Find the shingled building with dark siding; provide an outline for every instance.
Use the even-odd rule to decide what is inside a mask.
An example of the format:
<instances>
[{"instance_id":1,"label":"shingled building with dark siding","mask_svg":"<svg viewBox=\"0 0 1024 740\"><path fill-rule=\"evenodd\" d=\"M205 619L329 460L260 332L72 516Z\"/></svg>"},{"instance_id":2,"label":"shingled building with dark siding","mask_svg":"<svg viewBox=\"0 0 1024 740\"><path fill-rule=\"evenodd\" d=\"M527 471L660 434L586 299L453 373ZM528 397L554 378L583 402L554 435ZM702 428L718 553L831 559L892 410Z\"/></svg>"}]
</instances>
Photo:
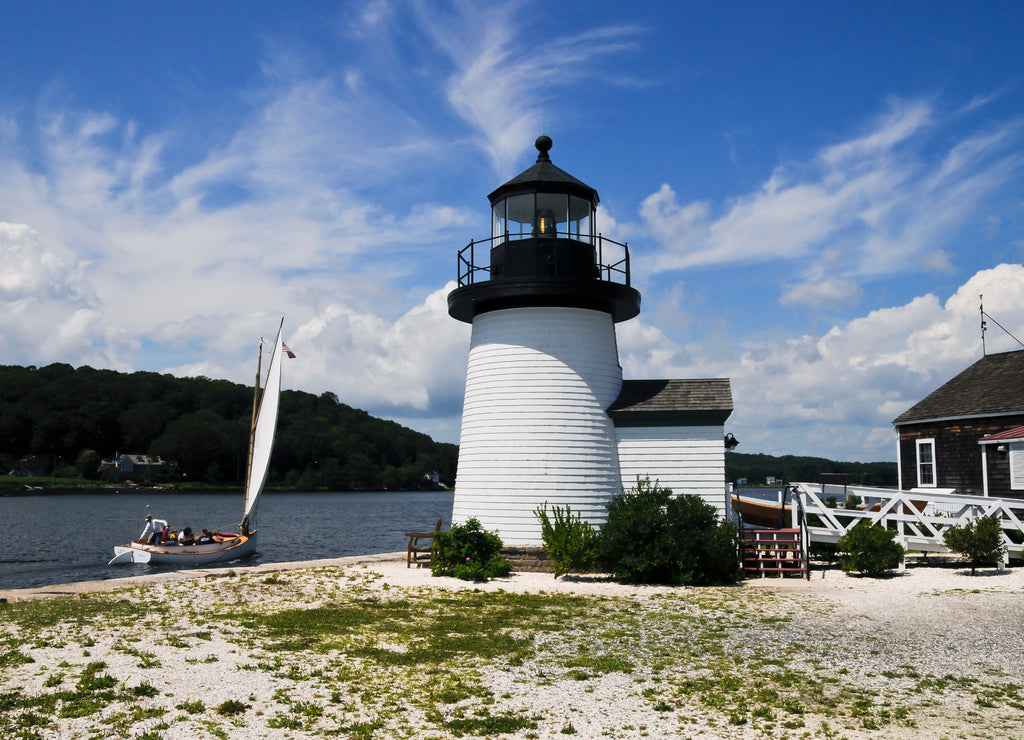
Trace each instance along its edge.
<instances>
[{"instance_id":1,"label":"shingled building with dark siding","mask_svg":"<svg viewBox=\"0 0 1024 740\"><path fill-rule=\"evenodd\" d=\"M957 493L1024 499L1024 434L1006 434L1024 425L1024 350L986 355L892 421L899 435L899 469L901 489L926 488L955 488Z\"/></svg>"}]
</instances>

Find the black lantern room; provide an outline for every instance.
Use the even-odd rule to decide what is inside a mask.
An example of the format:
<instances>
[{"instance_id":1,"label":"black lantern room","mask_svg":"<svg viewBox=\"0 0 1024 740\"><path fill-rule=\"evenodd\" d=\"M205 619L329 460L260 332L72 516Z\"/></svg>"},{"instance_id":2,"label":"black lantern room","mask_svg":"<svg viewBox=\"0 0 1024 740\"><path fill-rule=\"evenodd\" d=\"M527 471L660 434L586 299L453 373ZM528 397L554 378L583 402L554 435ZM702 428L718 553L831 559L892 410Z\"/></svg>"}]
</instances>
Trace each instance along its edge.
<instances>
[{"instance_id":1,"label":"black lantern room","mask_svg":"<svg viewBox=\"0 0 1024 740\"><path fill-rule=\"evenodd\" d=\"M549 155L553 140L542 135L534 143L539 152L536 164L490 193L492 233L489 239L472 242L459 253L459 287L447 296L450 316L470 324L475 316L488 311L529 306L559 306L594 309L610 313L616 323L638 315L641 294L630 286L628 246L595 234L595 214L599 199L597 191L552 164Z\"/></svg>"}]
</instances>

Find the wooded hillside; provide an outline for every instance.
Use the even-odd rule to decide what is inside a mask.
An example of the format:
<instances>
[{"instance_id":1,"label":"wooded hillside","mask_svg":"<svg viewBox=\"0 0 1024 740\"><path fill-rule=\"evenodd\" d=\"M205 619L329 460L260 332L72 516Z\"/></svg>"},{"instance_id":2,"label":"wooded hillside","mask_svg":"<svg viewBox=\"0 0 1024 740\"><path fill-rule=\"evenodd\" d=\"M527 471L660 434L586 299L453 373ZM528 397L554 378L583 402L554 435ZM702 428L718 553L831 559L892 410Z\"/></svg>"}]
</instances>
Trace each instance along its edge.
<instances>
[{"instance_id":1,"label":"wooded hillside","mask_svg":"<svg viewBox=\"0 0 1024 740\"><path fill-rule=\"evenodd\" d=\"M817 457L805 457L788 455L779 457L763 454L750 454L727 452L725 458L727 481L736 482L740 479L746 479L748 485L764 485L767 477L771 476L786 482L820 482L821 474L847 474L849 483L866 486L897 487L897 464L893 462L839 462Z\"/></svg>"},{"instance_id":2,"label":"wooded hillside","mask_svg":"<svg viewBox=\"0 0 1024 740\"><path fill-rule=\"evenodd\" d=\"M253 398L253 387L204 377L184 378L149 372L124 373L55 363L45 367L0 366L0 454L8 461L34 455L75 468L88 478L100 475L99 460L119 453L158 455L177 464L177 481L202 481L215 484L240 484L245 474ZM314 394L287 390L283 392L270 483L304 489L356 490L411 490L429 487L422 477L437 472L442 483L454 484L458 446L434 441L426 435L343 404L333 393Z\"/></svg>"},{"instance_id":3,"label":"wooded hillside","mask_svg":"<svg viewBox=\"0 0 1024 740\"><path fill-rule=\"evenodd\" d=\"M0 366L0 460L15 461L35 454L47 475L54 470L54 458L68 475L100 476L99 460L119 453L157 455L178 465L173 480L239 485L244 477L253 395L252 387L210 378L182 378L150 372L123 373L55 363L44 367ZM412 490L428 487L422 476L438 472L441 483L454 485L458 446L434 441L426 435L343 404L333 393L315 394L285 390L282 395L278 434L271 466L271 484L307 490ZM835 462L825 458L726 453L726 479L734 482L744 477L750 485L763 484L769 475L787 481L818 481L821 473L847 473L854 484L896 486L896 463Z\"/></svg>"}]
</instances>

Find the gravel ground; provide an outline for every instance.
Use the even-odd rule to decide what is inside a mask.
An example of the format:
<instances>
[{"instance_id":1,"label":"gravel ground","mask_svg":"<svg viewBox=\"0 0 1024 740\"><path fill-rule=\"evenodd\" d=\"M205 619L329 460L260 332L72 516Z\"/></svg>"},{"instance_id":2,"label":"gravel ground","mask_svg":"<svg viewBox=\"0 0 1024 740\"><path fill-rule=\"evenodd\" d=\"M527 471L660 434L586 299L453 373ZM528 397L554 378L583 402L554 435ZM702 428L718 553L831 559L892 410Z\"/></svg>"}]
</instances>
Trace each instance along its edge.
<instances>
[{"instance_id":1,"label":"gravel ground","mask_svg":"<svg viewBox=\"0 0 1024 740\"><path fill-rule=\"evenodd\" d=\"M126 689L153 687L134 702L115 701L101 710L17 733L0 724L0 737L180 739L209 736L240 739L289 737L414 738L485 737L918 738L1024 737L1024 568L980 571L973 579L965 568L915 567L885 580L850 577L837 570L818 571L811 580L761 578L733 587L695 589L623 586L598 575L555 579L549 574L519 573L481 585L431 576L429 570L407 569L402 554L236 569L227 577L224 571L197 571L142 578L0 593L8 601L69 597L118 589L112 596L164 609L158 620L139 606L140 619L64 622L30 637L3 618L0 631L5 641L0 697L49 695L73 686L90 664L104 663L102 671ZM475 661L446 672L435 668L402 669L328 651L293 652L291 663L253 643L243 621L212 624L205 608L272 611L354 602L368 609L453 593L468 597L489 593L583 596L599 618L581 631L566 623L531 632L533 655L522 661ZM591 658L604 653L629 656L630 669L579 669ZM529 726L511 728L465 723L479 717L530 717ZM374 649L400 655L411 649L410 643L381 639ZM448 682L456 699L430 703L423 696L438 696L437 682ZM247 705L238 716L217 714L214 709L231 700ZM834 705L807 695L816 691L839 697ZM806 709L784 710L800 694ZM27 660L11 660L11 645Z\"/></svg>"}]
</instances>

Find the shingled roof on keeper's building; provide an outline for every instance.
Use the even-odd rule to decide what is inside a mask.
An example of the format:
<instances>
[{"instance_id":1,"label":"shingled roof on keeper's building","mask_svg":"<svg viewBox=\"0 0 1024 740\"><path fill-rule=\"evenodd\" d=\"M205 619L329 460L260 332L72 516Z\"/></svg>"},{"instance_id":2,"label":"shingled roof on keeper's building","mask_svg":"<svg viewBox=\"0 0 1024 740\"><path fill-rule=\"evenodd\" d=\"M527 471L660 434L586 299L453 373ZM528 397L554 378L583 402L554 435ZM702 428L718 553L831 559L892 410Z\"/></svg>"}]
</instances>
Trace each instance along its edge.
<instances>
[{"instance_id":1,"label":"shingled roof on keeper's building","mask_svg":"<svg viewBox=\"0 0 1024 740\"><path fill-rule=\"evenodd\" d=\"M1017 414L1024 413L1024 350L992 354L982 358L893 420L894 425L946 419Z\"/></svg>"},{"instance_id":2,"label":"shingled roof on keeper's building","mask_svg":"<svg viewBox=\"0 0 1024 740\"><path fill-rule=\"evenodd\" d=\"M617 426L655 425L685 423L690 424L721 424L729 417L733 409L730 380L726 378L711 379L678 379L624 380L620 395L607 411Z\"/></svg>"}]
</instances>

